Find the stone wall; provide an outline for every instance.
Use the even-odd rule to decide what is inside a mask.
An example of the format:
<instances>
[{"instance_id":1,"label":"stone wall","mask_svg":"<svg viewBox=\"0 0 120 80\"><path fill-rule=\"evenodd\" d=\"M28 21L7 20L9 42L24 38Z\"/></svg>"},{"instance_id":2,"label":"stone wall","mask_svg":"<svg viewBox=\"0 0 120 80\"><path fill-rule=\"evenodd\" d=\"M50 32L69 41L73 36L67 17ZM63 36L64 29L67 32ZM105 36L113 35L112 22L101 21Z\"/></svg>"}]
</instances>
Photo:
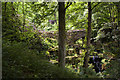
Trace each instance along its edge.
<instances>
[{"instance_id":1,"label":"stone wall","mask_svg":"<svg viewBox=\"0 0 120 80\"><path fill-rule=\"evenodd\" d=\"M66 39L67 43L67 44L71 44L71 45L75 43L75 41L76 41L85 37L86 31L85 33L85 29L81 29L83 30L68 30L66 36L67 41ZM40 34L42 34L42 36L46 38L47 37L51 38L58 39L58 32L56 31L51 31L45 32L41 31Z\"/></svg>"}]
</instances>

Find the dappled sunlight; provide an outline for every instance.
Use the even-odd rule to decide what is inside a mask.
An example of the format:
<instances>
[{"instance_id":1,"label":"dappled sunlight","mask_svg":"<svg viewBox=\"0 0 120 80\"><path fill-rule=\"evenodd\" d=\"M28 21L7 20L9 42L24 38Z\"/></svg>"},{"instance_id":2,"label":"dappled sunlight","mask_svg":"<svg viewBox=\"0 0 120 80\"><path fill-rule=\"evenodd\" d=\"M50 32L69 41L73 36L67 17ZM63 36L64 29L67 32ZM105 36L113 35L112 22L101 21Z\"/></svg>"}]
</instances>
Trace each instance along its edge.
<instances>
[{"instance_id":1,"label":"dappled sunlight","mask_svg":"<svg viewBox=\"0 0 120 80\"><path fill-rule=\"evenodd\" d=\"M74 2L36 2L2 2L2 60L2 77L5 78L62 78L110 78L119 79L120 77L120 48L120 3L118 2Z\"/></svg>"}]
</instances>

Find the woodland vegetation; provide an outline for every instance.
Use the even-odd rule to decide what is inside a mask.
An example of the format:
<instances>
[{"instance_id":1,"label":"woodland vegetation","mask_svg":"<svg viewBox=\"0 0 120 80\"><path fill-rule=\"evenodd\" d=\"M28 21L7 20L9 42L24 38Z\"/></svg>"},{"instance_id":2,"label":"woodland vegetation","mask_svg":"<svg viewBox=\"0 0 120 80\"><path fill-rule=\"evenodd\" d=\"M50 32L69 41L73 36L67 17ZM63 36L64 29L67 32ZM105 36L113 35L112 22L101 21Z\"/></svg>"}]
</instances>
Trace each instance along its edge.
<instances>
[{"instance_id":1,"label":"woodland vegetation","mask_svg":"<svg viewBox=\"0 0 120 80\"><path fill-rule=\"evenodd\" d=\"M2 2L2 77L5 78L113 78L120 79L120 67L119 69L120 63L120 2Z\"/></svg>"}]
</instances>

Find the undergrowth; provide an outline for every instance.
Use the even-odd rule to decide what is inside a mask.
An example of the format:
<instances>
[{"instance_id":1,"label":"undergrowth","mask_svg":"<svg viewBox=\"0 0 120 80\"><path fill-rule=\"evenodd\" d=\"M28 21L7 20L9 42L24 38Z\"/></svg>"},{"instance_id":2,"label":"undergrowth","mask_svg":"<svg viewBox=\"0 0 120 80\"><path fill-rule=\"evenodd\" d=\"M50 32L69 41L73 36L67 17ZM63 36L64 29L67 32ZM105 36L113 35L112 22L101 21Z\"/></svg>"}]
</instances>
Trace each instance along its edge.
<instances>
[{"instance_id":1,"label":"undergrowth","mask_svg":"<svg viewBox=\"0 0 120 80\"><path fill-rule=\"evenodd\" d=\"M48 62L42 53L37 52L39 51L33 50L31 50L29 49L27 44L23 42L14 42L4 41L3 39L3 52L2 50L3 58L3 63L2 67L3 69L2 74L3 78L77 78L78 76L78 75L72 72L71 72L67 69L62 69L59 67L55 65ZM39 53L39 56L38 54Z\"/></svg>"}]
</instances>

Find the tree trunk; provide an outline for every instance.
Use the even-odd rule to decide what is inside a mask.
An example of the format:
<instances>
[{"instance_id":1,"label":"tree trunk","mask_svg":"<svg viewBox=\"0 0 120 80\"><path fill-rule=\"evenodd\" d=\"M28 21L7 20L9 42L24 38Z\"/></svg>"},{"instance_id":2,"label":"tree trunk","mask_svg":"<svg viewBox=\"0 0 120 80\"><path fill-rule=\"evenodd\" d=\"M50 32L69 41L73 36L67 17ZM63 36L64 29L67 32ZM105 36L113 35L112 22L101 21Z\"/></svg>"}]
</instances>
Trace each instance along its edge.
<instances>
[{"instance_id":1,"label":"tree trunk","mask_svg":"<svg viewBox=\"0 0 120 80\"><path fill-rule=\"evenodd\" d=\"M91 6L91 2L88 2L88 22L87 35L87 43L86 44L87 48L87 52L85 53L84 64L83 66L86 68L88 68L88 64L90 51L90 45L91 31L91 18L92 14L91 11L92 13Z\"/></svg>"},{"instance_id":2,"label":"tree trunk","mask_svg":"<svg viewBox=\"0 0 120 80\"><path fill-rule=\"evenodd\" d=\"M20 2L16 2L17 4L17 12L18 14L18 10Z\"/></svg>"},{"instance_id":3,"label":"tree trunk","mask_svg":"<svg viewBox=\"0 0 120 80\"><path fill-rule=\"evenodd\" d=\"M6 10L7 2L5 2L5 12L4 10L5 21L7 21L5 14L6 14Z\"/></svg>"},{"instance_id":4,"label":"tree trunk","mask_svg":"<svg viewBox=\"0 0 120 80\"><path fill-rule=\"evenodd\" d=\"M120 1L118 4L118 26L120 30Z\"/></svg>"},{"instance_id":5,"label":"tree trunk","mask_svg":"<svg viewBox=\"0 0 120 80\"><path fill-rule=\"evenodd\" d=\"M12 15L14 18L15 15L15 11L14 4L15 3L11 2L12 10Z\"/></svg>"},{"instance_id":6,"label":"tree trunk","mask_svg":"<svg viewBox=\"0 0 120 80\"><path fill-rule=\"evenodd\" d=\"M120 30L120 2L115 2L114 4L116 5L117 9L117 13L118 15L117 16L118 26Z\"/></svg>"},{"instance_id":7,"label":"tree trunk","mask_svg":"<svg viewBox=\"0 0 120 80\"><path fill-rule=\"evenodd\" d=\"M66 38L65 25L65 3L63 2L58 2L59 7L58 11L59 11L58 15L59 13L59 36L58 40L59 48L59 53L58 56L59 54L58 64L60 67L65 68L65 62L66 48L65 49Z\"/></svg>"},{"instance_id":8,"label":"tree trunk","mask_svg":"<svg viewBox=\"0 0 120 80\"><path fill-rule=\"evenodd\" d=\"M6 3L5 1L5 13L6 11L7 1Z\"/></svg>"},{"instance_id":9,"label":"tree trunk","mask_svg":"<svg viewBox=\"0 0 120 80\"><path fill-rule=\"evenodd\" d=\"M25 24L25 18L24 7L24 1L22 6L23 8L23 32L24 30L25 26L24 28Z\"/></svg>"},{"instance_id":10,"label":"tree trunk","mask_svg":"<svg viewBox=\"0 0 120 80\"><path fill-rule=\"evenodd\" d=\"M15 17L15 13L14 2L11 2L12 13L12 17L13 21L11 23L13 24L11 26L14 28L16 27L13 25L15 23L14 19Z\"/></svg>"}]
</instances>

